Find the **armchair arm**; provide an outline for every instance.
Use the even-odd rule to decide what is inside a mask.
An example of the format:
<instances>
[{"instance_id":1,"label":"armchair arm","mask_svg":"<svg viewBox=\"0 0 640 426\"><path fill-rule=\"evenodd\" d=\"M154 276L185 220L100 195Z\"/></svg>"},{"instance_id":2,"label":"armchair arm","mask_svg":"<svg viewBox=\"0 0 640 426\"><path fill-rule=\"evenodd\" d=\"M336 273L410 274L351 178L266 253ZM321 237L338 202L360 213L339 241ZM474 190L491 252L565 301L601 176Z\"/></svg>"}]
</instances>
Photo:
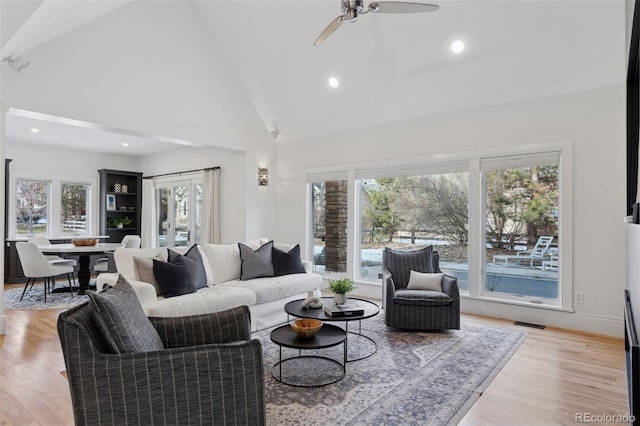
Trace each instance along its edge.
<instances>
[{"instance_id":1,"label":"armchair arm","mask_svg":"<svg viewBox=\"0 0 640 426\"><path fill-rule=\"evenodd\" d=\"M175 348L216 343L224 343L249 340L251 336L250 328L251 324L249 307L245 306L238 307L219 312L207 314L182 317L150 317L149 319L157 330L166 348Z\"/></svg>"},{"instance_id":2,"label":"armchair arm","mask_svg":"<svg viewBox=\"0 0 640 426\"><path fill-rule=\"evenodd\" d=\"M219 345L215 344L172 349L142 353L111 354L91 353L79 354L74 363L67 362L76 425L113 424L252 424L264 425L266 421L264 395L264 375L261 343L256 340Z\"/></svg>"},{"instance_id":3,"label":"armchair arm","mask_svg":"<svg viewBox=\"0 0 640 426\"><path fill-rule=\"evenodd\" d=\"M449 275L444 274L442 281L442 291L454 300L459 299L459 289L457 283L457 278Z\"/></svg>"}]
</instances>

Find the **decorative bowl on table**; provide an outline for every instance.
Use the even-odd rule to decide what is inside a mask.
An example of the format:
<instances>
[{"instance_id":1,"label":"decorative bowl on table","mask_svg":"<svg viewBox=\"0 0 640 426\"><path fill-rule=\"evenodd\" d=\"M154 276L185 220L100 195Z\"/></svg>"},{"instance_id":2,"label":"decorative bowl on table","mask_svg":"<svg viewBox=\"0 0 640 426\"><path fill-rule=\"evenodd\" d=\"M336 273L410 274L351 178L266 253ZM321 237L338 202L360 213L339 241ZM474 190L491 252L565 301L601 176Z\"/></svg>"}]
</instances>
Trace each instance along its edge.
<instances>
[{"instance_id":1,"label":"decorative bowl on table","mask_svg":"<svg viewBox=\"0 0 640 426\"><path fill-rule=\"evenodd\" d=\"M72 239L72 244L75 246L94 246L98 243L98 239L84 238L80 238L82 239Z\"/></svg>"},{"instance_id":2,"label":"decorative bowl on table","mask_svg":"<svg viewBox=\"0 0 640 426\"><path fill-rule=\"evenodd\" d=\"M321 320L308 318L304 318L302 319L298 319L294 321L290 324L291 328L297 333L299 337L306 338L311 338L319 331L323 324Z\"/></svg>"}]
</instances>

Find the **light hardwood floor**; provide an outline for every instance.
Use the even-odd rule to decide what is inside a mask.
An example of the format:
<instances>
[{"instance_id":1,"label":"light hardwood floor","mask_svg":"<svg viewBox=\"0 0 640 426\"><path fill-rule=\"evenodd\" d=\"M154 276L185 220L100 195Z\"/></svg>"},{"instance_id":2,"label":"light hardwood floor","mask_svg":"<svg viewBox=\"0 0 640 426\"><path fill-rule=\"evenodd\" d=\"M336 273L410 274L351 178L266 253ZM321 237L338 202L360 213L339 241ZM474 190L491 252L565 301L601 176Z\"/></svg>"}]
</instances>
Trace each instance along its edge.
<instances>
[{"instance_id":1,"label":"light hardwood floor","mask_svg":"<svg viewBox=\"0 0 640 426\"><path fill-rule=\"evenodd\" d=\"M528 337L462 420L462 425L544 425L575 424L576 413L589 413L597 415L624 415L628 412L624 352L622 339L550 328L543 330L514 326L510 321L467 315L463 315L463 323L470 322L520 329L528 333ZM67 381L60 373L65 368L56 328L56 320L60 311L44 310L40 311L5 311L8 333L0 338L0 425L73 425L73 415Z\"/></svg>"}]
</instances>

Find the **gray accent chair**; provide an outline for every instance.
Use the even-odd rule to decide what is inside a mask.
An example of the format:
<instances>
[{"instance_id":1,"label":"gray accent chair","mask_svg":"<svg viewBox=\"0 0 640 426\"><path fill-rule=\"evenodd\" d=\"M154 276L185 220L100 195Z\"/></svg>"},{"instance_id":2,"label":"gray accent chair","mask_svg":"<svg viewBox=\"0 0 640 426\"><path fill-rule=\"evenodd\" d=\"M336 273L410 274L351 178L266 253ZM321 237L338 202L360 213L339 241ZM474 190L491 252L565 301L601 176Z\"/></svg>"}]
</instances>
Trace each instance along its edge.
<instances>
[{"instance_id":1,"label":"gray accent chair","mask_svg":"<svg viewBox=\"0 0 640 426\"><path fill-rule=\"evenodd\" d=\"M108 347L95 326L90 303L85 303L60 314L57 325L67 370L76 425L113 425L138 424L171 425L221 424L264 425L266 421L262 348L259 340L250 340L250 315L248 307L243 306L212 314L170 318L149 318L162 339L165 350L137 353L109 353Z\"/></svg>"},{"instance_id":2,"label":"gray accent chair","mask_svg":"<svg viewBox=\"0 0 640 426\"><path fill-rule=\"evenodd\" d=\"M442 283L442 292L425 290L413 290L407 289L411 270L424 273L440 273L438 252L434 251L432 245L422 249L410 251L402 251L385 248L383 252L383 301L385 320L386 325L402 329L423 330L460 329L460 299L457 278L445 274Z\"/></svg>"}]
</instances>

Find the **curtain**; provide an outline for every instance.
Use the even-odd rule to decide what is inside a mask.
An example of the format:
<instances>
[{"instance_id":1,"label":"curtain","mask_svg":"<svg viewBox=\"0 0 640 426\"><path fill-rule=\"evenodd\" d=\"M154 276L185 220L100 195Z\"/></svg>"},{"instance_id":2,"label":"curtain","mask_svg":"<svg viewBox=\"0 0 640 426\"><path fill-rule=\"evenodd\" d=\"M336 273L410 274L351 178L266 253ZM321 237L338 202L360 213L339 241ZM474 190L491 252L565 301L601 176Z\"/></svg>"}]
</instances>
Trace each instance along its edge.
<instances>
[{"instance_id":1,"label":"curtain","mask_svg":"<svg viewBox=\"0 0 640 426\"><path fill-rule=\"evenodd\" d=\"M143 179L142 198L141 229L141 247L146 248L150 248L155 247L156 242L155 239L157 226L156 221L157 214L156 213L155 193L154 180L152 179Z\"/></svg>"},{"instance_id":2,"label":"curtain","mask_svg":"<svg viewBox=\"0 0 640 426\"><path fill-rule=\"evenodd\" d=\"M204 171L203 188L202 212L201 233L199 244L216 243L220 243L220 205L219 201L220 169Z\"/></svg>"}]
</instances>

